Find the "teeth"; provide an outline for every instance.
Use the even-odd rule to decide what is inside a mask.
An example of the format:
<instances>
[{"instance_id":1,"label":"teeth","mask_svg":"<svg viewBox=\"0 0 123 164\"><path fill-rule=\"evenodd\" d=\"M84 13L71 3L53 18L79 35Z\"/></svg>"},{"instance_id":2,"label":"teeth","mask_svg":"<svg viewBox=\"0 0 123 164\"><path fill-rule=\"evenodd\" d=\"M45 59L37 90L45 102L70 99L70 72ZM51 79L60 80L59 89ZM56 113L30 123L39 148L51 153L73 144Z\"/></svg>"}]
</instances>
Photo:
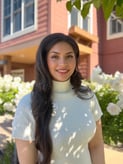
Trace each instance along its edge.
<instances>
[{"instance_id":1,"label":"teeth","mask_svg":"<svg viewBox=\"0 0 123 164\"><path fill-rule=\"evenodd\" d=\"M58 72L62 72L63 73L67 72L67 70L58 70Z\"/></svg>"}]
</instances>

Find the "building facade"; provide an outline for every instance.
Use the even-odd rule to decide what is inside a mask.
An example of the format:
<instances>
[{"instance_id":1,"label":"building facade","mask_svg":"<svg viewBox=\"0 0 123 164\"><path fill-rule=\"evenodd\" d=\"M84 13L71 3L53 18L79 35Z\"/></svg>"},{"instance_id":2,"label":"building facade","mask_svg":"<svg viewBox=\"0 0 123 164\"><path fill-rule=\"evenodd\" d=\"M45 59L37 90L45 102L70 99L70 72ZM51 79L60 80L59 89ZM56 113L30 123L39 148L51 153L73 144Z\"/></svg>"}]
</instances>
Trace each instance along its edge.
<instances>
[{"instance_id":1,"label":"building facade","mask_svg":"<svg viewBox=\"0 0 123 164\"><path fill-rule=\"evenodd\" d=\"M97 21L98 27L99 45L99 63L102 68L104 72L111 74L113 74L117 71L123 72L123 36L123 19L117 18L114 11L111 15L110 17L107 21L107 23L104 19L102 11L101 10L97 13L98 19L97 17L98 23Z\"/></svg>"},{"instance_id":2,"label":"building facade","mask_svg":"<svg viewBox=\"0 0 123 164\"><path fill-rule=\"evenodd\" d=\"M119 39L114 40L107 40L106 35L106 31L107 27L103 17L102 12L97 12L95 8L91 6L90 12L85 20L83 20L79 12L74 8L70 14L66 9L66 0L59 2L56 0L0 0L0 55L0 71L1 75L7 74L18 75L23 76L24 81L30 81L34 79L35 72L34 72L36 52L41 41L45 36L51 33L57 32L61 32L69 35L73 37L76 41L80 49L79 70L84 78L89 78L91 74L92 70L96 65L101 65L105 72L112 73L116 68L117 70L116 64L111 63L116 59L119 63L123 63L118 59L118 55L121 57L123 50L119 50L118 47L119 44L122 45L120 41L117 45L113 47L112 46ZM112 61L110 58L114 56L110 54L119 53ZM123 67L119 65L119 70L123 72ZM108 66L111 65L111 67Z\"/></svg>"}]
</instances>

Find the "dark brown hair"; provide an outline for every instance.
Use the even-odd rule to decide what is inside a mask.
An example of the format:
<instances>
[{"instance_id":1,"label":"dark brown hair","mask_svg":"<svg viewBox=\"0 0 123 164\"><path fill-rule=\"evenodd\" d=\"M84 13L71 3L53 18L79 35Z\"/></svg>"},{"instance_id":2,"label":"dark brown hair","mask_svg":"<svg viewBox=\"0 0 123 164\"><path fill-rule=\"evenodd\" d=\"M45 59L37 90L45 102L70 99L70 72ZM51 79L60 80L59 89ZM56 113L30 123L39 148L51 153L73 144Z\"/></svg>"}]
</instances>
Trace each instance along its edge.
<instances>
[{"instance_id":1,"label":"dark brown hair","mask_svg":"<svg viewBox=\"0 0 123 164\"><path fill-rule=\"evenodd\" d=\"M74 39L67 35L60 33L55 33L49 35L44 38L40 44L37 52L36 63L36 79L34 87L32 93L32 112L36 123L36 127L35 138L36 148L42 153L43 157L43 161L39 162L42 164L50 164L51 157L53 148L52 141L50 133L49 126L51 118L52 110L52 102L51 98L52 92L52 78L49 72L47 62L47 55L49 51L56 43L61 42L65 42L69 44L73 49L76 58L76 62L78 61L79 53L79 49L77 44L74 40ZM80 73L76 70L75 70L71 77L70 81L72 85L76 92L80 87L81 85L81 78Z\"/></svg>"}]
</instances>

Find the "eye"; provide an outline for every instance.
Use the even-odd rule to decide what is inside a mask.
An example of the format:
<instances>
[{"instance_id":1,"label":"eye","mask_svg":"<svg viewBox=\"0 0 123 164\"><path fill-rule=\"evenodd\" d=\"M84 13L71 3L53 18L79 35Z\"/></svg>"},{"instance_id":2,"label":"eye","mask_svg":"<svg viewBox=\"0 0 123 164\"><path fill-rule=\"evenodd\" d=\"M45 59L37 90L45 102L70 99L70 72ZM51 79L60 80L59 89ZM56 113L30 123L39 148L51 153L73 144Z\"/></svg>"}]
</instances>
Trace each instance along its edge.
<instances>
[{"instance_id":1,"label":"eye","mask_svg":"<svg viewBox=\"0 0 123 164\"><path fill-rule=\"evenodd\" d=\"M74 55L70 54L66 56L68 57L66 58L74 58Z\"/></svg>"},{"instance_id":2,"label":"eye","mask_svg":"<svg viewBox=\"0 0 123 164\"><path fill-rule=\"evenodd\" d=\"M52 54L51 59L58 59L58 55L53 55Z\"/></svg>"}]
</instances>

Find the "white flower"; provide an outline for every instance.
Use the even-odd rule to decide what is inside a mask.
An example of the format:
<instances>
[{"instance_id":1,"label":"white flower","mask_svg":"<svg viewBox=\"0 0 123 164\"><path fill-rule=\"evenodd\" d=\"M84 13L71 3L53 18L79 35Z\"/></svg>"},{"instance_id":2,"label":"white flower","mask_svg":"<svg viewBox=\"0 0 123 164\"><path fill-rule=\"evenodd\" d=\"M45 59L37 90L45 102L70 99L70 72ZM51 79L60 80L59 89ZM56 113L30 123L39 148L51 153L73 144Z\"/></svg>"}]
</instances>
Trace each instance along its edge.
<instances>
[{"instance_id":1,"label":"white flower","mask_svg":"<svg viewBox=\"0 0 123 164\"><path fill-rule=\"evenodd\" d=\"M119 114L121 111L120 107L116 104L112 103L109 103L107 107L107 111L113 116L115 115L119 115Z\"/></svg>"},{"instance_id":2,"label":"white flower","mask_svg":"<svg viewBox=\"0 0 123 164\"><path fill-rule=\"evenodd\" d=\"M4 110L9 111L14 111L15 107L11 102L6 102L3 104Z\"/></svg>"},{"instance_id":3,"label":"white flower","mask_svg":"<svg viewBox=\"0 0 123 164\"><path fill-rule=\"evenodd\" d=\"M4 81L10 83L8 82L12 82L13 78L10 74L6 74L8 75L4 75L3 79Z\"/></svg>"},{"instance_id":4,"label":"white flower","mask_svg":"<svg viewBox=\"0 0 123 164\"><path fill-rule=\"evenodd\" d=\"M95 73L96 72L98 74L102 73L102 70L100 66L98 66L93 69Z\"/></svg>"},{"instance_id":5,"label":"white flower","mask_svg":"<svg viewBox=\"0 0 123 164\"><path fill-rule=\"evenodd\" d=\"M6 93L7 92L11 89L11 83L5 83L4 89Z\"/></svg>"},{"instance_id":6,"label":"white flower","mask_svg":"<svg viewBox=\"0 0 123 164\"><path fill-rule=\"evenodd\" d=\"M20 83L22 81L20 77L14 77L13 80L15 82Z\"/></svg>"},{"instance_id":7,"label":"white flower","mask_svg":"<svg viewBox=\"0 0 123 164\"><path fill-rule=\"evenodd\" d=\"M112 79L112 75L108 74L104 74L106 73L102 72L102 69L98 66L97 67L93 69L91 77L91 81L94 82L96 82L100 84L105 84L109 83L110 79Z\"/></svg>"},{"instance_id":8,"label":"white flower","mask_svg":"<svg viewBox=\"0 0 123 164\"><path fill-rule=\"evenodd\" d=\"M0 92L2 92L4 87L4 81L0 79Z\"/></svg>"},{"instance_id":9,"label":"white flower","mask_svg":"<svg viewBox=\"0 0 123 164\"><path fill-rule=\"evenodd\" d=\"M103 79L102 75L102 71L100 67L98 66L93 69L91 77L91 81L98 82L102 80Z\"/></svg>"},{"instance_id":10,"label":"white flower","mask_svg":"<svg viewBox=\"0 0 123 164\"><path fill-rule=\"evenodd\" d=\"M123 109L123 99L120 99L117 103L118 106L122 109Z\"/></svg>"},{"instance_id":11,"label":"white flower","mask_svg":"<svg viewBox=\"0 0 123 164\"><path fill-rule=\"evenodd\" d=\"M117 71L114 75L114 76L111 80L110 78L110 83L111 87L117 91L122 92L123 92L123 74Z\"/></svg>"},{"instance_id":12,"label":"white flower","mask_svg":"<svg viewBox=\"0 0 123 164\"><path fill-rule=\"evenodd\" d=\"M119 100L123 100L123 92L121 93L119 93L118 98Z\"/></svg>"}]
</instances>

